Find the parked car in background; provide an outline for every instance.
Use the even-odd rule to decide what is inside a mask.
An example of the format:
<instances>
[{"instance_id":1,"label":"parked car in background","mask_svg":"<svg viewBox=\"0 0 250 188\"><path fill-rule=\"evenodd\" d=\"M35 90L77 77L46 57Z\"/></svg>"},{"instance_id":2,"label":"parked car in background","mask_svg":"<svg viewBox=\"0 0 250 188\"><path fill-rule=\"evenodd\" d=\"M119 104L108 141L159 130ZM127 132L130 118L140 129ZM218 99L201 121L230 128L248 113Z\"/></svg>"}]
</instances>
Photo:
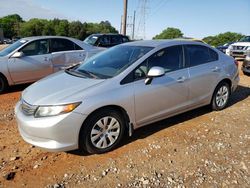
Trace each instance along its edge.
<instances>
[{"instance_id":1,"label":"parked car in background","mask_svg":"<svg viewBox=\"0 0 250 188\"><path fill-rule=\"evenodd\" d=\"M94 46L103 47L111 47L122 43L129 42L129 38L126 36L119 34L92 34L83 41L86 43Z\"/></svg>"},{"instance_id":2,"label":"parked car in background","mask_svg":"<svg viewBox=\"0 0 250 188\"><path fill-rule=\"evenodd\" d=\"M227 43L223 44L225 45L217 46L216 48L221 51L221 52L226 53L226 51L230 45L234 43L235 42L231 42Z\"/></svg>"},{"instance_id":3,"label":"parked car in background","mask_svg":"<svg viewBox=\"0 0 250 188\"><path fill-rule=\"evenodd\" d=\"M21 39L10 45L1 51L0 52L0 93L4 91L9 85L14 85L24 83L33 82L38 80L50 74L58 71L62 69L79 63L89 57L90 57L104 49L93 47L79 40L71 38L66 37L48 36L40 36L38 37L30 37Z\"/></svg>"},{"instance_id":4,"label":"parked car in background","mask_svg":"<svg viewBox=\"0 0 250 188\"><path fill-rule=\"evenodd\" d=\"M246 56L242 64L242 70L244 74L249 76L250 74L250 49L246 52Z\"/></svg>"},{"instance_id":5,"label":"parked car in background","mask_svg":"<svg viewBox=\"0 0 250 188\"><path fill-rule=\"evenodd\" d=\"M208 105L215 110L221 110L226 107L231 93L235 90L239 81L239 74L234 59L213 48L208 45L198 42L179 40L158 40L154 41L141 41L122 44L111 48L89 59L85 63L50 76L41 80L25 89L21 96L21 100L16 104L15 112L20 133L24 140L33 145L53 151L65 151L79 148L90 153L101 153L109 151L116 147L125 134L132 135L133 130L146 125L166 118L201 106Z\"/></svg>"},{"instance_id":6,"label":"parked car in background","mask_svg":"<svg viewBox=\"0 0 250 188\"><path fill-rule=\"evenodd\" d=\"M12 40L7 38L4 38L3 43L4 44L11 44L12 42Z\"/></svg>"},{"instance_id":7,"label":"parked car in background","mask_svg":"<svg viewBox=\"0 0 250 188\"><path fill-rule=\"evenodd\" d=\"M229 55L235 58L240 58L244 59L246 57L246 53L249 49L250 51L250 36L246 36L242 38L239 41L234 43L230 45L226 51L227 55Z\"/></svg>"}]
</instances>

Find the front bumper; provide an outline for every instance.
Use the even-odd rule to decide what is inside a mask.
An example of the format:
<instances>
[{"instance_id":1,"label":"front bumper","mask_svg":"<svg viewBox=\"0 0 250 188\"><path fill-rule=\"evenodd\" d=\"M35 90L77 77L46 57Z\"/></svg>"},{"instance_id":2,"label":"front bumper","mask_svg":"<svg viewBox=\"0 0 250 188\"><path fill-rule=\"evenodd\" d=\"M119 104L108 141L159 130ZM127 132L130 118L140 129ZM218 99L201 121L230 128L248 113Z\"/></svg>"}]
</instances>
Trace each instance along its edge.
<instances>
[{"instance_id":1,"label":"front bumper","mask_svg":"<svg viewBox=\"0 0 250 188\"><path fill-rule=\"evenodd\" d=\"M246 56L246 52L241 50L242 51L238 50L230 50L230 56L234 57L235 58L245 58Z\"/></svg>"},{"instance_id":2,"label":"front bumper","mask_svg":"<svg viewBox=\"0 0 250 188\"><path fill-rule=\"evenodd\" d=\"M66 114L51 117L35 118L32 116L28 116L23 113L20 107L20 102L18 102L15 108L15 113L18 125L19 132L24 140L29 143L38 147L51 151L66 151L73 150L78 148L78 140L80 129L83 123L87 116L77 113L73 112Z\"/></svg>"}]
</instances>

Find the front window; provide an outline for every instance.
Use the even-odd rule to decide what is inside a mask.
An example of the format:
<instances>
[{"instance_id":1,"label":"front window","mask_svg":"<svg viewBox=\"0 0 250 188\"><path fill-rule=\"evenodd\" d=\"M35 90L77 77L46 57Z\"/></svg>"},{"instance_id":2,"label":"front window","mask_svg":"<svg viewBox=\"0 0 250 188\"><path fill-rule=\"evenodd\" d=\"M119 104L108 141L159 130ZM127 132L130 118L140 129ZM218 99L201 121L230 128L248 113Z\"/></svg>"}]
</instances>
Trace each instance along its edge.
<instances>
[{"instance_id":1,"label":"front window","mask_svg":"<svg viewBox=\"0 0 250 188\"><path fill-rule=\"evenodd\" d=\"M159 51L154 54L144 61L134 72L134 79L137 80L145 78L148 72L152 67L157 66L164 68L164 69L166 73L169 72L181 69L182 67L183 69L183 55L182 46L172 46L167 48L166 48Z\"/></svg>"},{"instance_id":2,"label":"front window","mask_svg":"<svg viewBox=\"0 0 250 188\"><path fill-rule=\"evenodd\" d=\"M241 42L250 42L250 36L246 36L242 38L238 41Z\"/></svg>"},{"instance_id":3,"label":"front window","mask_svg":"<svg viewBox=\"0 0 250 188\"><path fill-rule=\"evenodd\" d=\"M49 45L48 40L38 40L31 42L25 46L20 50L18 50L24 53L24 55L29 56L37 55L41 55L49 53Z\"/></svg>"},{"instance_id":4,"label":"front window","mask_svg":"<svg viewBox=\"0 0 250 188\"><path fill-rule=\"evenodd\" d=\"M152 47L130 46L125 45L127 46L117 46L109 49L89 59L81 65L74 70L71 71L73 71L94 77L102 79L111 78L117 75L123 71L132 64L147 53L152 49Z\"/></svg>"},{"instance_id":5,"label":"front window","mask_svg":"<svg viewBox=\"0 0 250 188\"><path fill-rule=\"evenodd\" d=\"M3 49L4 50L0 51L0 57L1 57L5 56L9 54L24 44L28 42L29 41L25 40L21 39L22 40L19 40Z\"/></svg>"},{"instance_id":6,"label":"front window","mask_svg":"<svg viewBox=\"0 0 250 188\"><path fill-rule=\"evenodd\" d=\"M91 44L89 45L94 45L98 39L98 36L97 36L92 35L88 37L83 41L86 43Z\"/></svg>"}]
</instances>

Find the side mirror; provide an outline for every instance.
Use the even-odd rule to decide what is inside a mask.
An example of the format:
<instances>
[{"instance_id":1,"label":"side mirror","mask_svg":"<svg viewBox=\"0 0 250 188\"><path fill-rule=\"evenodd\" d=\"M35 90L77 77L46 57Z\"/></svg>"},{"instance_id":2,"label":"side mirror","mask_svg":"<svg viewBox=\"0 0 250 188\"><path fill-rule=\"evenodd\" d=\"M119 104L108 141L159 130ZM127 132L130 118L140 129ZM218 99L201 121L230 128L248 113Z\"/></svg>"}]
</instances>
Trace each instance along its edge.
<instances>
[{"instance_id":1,"label":"side mirror","mask_svg":"<svg viewBox=\"0 0 250 188\"><path fill-rule=\"evenodd\" d=\"M24 56L23 52L16 52L10 57L15 58L19 58Z\"/></svg>"},{"instance_id":2,"label":"side mirror","mask_svg":"<svg viewBox=\"0 0 250 188\"><path fill-rule=\"evenodd\" d=\"M145 81L146 86L147 85L151 83L153 79L153 78L157 77L161 77L161 76L165 75L165 70L161 67L160 67L154 66L156 67L152 67L149 71L147 75L147 77Z\"/></svg>"}]
</instances>

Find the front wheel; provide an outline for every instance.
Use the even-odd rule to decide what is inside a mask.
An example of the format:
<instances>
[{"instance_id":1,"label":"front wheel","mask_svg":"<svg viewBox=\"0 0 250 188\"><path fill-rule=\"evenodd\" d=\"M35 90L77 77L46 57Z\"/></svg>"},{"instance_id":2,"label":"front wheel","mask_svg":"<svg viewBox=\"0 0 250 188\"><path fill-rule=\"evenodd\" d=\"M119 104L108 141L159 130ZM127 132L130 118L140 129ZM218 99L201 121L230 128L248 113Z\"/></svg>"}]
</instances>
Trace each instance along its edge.
<instances>
[{"instance_id":1,"label":"front wheel","mask_svg":"<svg viewBox=\"0 0 250 188\"><path fill-rule=\"evenodd\" d=\"M85 151L89 153L102 153L107 152L113 149L118 145L122 138L124 134L125 128L125 123L124 119L121 115L121 114L112 109L108 109L108 110L101 111L92 115L91 116L83 125L79 138L80 149Z\"/></svg>"},{"instance_id":2,"label":"front wheel","mask_svg":"<svg viewBox=\"0 0 250 188\"><path fill-rule=\"evenodd\" d=\"M223 82L219 84L216 88L214 92L211 104L213 110L217 110L216 111L224 109L228 103L229 98L230 94L230 88L228 83L224 82Z\"/></svg>"}]
</instances>

